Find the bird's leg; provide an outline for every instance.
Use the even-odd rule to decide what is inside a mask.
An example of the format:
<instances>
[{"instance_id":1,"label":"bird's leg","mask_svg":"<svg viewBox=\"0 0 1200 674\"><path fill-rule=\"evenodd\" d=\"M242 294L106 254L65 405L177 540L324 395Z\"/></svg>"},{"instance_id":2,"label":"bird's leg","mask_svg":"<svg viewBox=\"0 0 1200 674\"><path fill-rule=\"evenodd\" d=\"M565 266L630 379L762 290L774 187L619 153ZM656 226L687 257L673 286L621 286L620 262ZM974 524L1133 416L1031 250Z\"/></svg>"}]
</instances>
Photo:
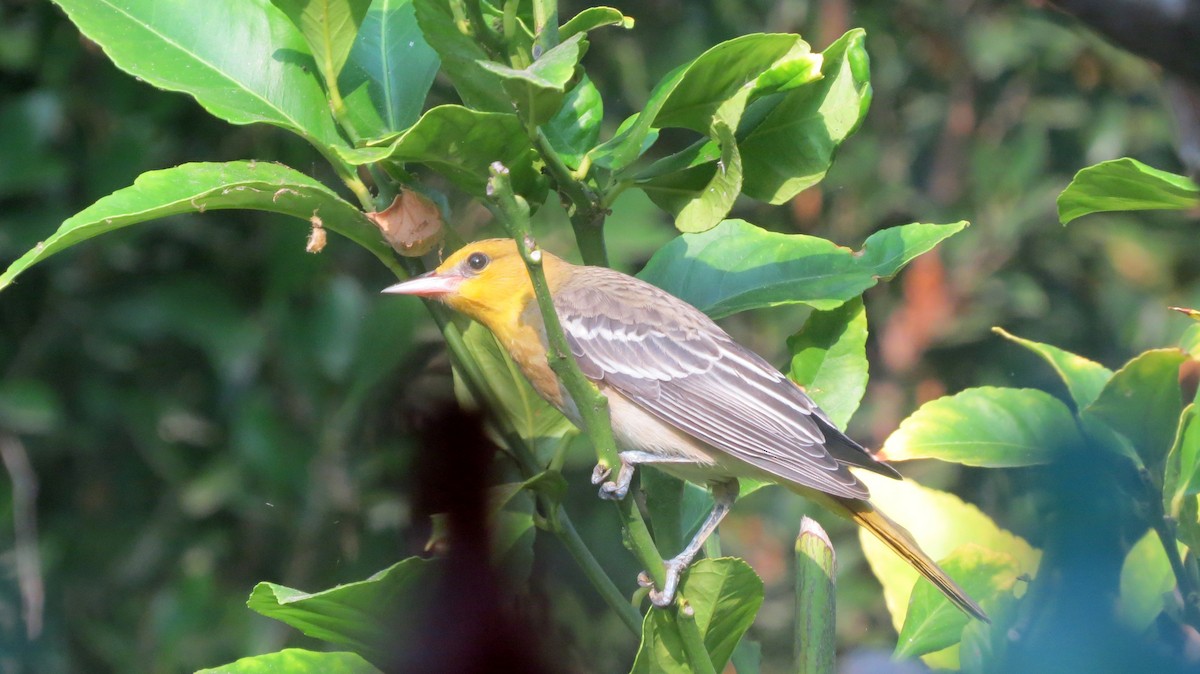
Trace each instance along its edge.
<instances>
[{"instance_id":1,"label":"bird's leg","mask_svg":"<svg viewBox=\"0 0 1200 674\"><path fill-rule=\"evenodd\" d=\"M631 451L625 451L618 454L621 464L614 481L604 481L611 475L611 468L597 464L593 471L592 478L592 483L600 486L599 497L606 500L622 500L627 495L636 465L646 463L659 463L670 462L670 460L647 452Z\"/></svg>"},{"instance_id":2,"label":"bird's leg","mask_svg":"<svg viewBox=\"0 0 1200 674\"><path fill-rule=\"evenodd\" d=\"M659 608L665 608L673 602L683 571L687 568L698 553L706 540L716 529L731 508L738 494L739 487L736 478L726 482L714 483L712 487L714 506L708 517L691 541L677 556L664 562L666 577L662 590L652 589L650 595L652 603ZM646 587L652 585L644 573L639 578L639 583Z\"/></svg>"}]
</instances>

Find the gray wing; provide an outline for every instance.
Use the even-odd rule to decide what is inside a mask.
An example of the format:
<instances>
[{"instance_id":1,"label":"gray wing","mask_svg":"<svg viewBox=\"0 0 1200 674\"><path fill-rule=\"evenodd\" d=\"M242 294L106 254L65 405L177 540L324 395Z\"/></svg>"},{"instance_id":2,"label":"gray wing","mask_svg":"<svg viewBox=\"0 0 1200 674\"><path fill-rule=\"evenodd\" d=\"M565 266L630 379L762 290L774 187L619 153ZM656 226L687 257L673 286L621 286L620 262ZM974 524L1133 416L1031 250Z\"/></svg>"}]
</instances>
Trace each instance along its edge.
<instances>
[{"instance_id":1,"label":"gray wing","mask_svg":"<svg viewBox=\"0 0 1200 674\"><path fill-rule=\"evenodd\" d=\"M569 344L584 374L594 381L603 381L648 412L704 442L778 478L837 496L866 499L870 493L827 448L827 439L852 448L863 457L847 463L876 463L866 451L838 432L810 398L762 358L733 341L719 326L693 307L655 287L623 274L596 268L587 285L566 283L556 294L556 305Z\"/></svg>"}]
</instances>

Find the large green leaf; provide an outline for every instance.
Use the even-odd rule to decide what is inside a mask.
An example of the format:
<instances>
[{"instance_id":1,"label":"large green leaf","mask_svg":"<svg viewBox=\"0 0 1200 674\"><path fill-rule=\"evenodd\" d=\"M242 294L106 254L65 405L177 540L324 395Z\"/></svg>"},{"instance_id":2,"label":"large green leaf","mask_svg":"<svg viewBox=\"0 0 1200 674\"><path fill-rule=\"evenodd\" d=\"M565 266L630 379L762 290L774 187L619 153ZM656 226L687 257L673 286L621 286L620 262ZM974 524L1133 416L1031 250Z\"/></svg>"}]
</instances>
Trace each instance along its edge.
<instances>
[{"instance_id":1,"label":"large green leaf","mask_svg":"<svg viewBox=\"0 0 1200 674\"><path fill-rule=\"evenodd\" d=\"M321 652L298 649L284 649L282 651L243 658L227 665L201 670L195 674L310 674L314 672L320 672L324 674L380 674L380 671L357 654L348 652Z\"/></svg>"},{"instance_id":2,"label":"large green leaf","mask_svg":"<svg viewBox=\"0 0 1200 674\"><path fill-rule=\"evenodd\" d=\"M240 161L225 163L194 163L143 174L132 185L103 198L64 222L55 233L16 261L0 277L1 290L30 266L56 253L90 238L134 224L175 214L233 208L262 210L286 214L308 221L314 216L320 218L324 228L343 235L369 250L390 267L396 268L394 256L375 227L362 212L320 183L288 167L273 163Z\"/></svg>"},{"instance_id":3,"label":"large green leaf","mask_svg":"<svg viewBox=\"0 0 1200 674\"><path fill-rule=\"evenodd\" d=\"M1081 216L1098 212L1163 209L1186 209L1200 206L1200 186L1186 177L1155 169L1131 158L1121 158L1100 163L1080 170L1057 200L1059 218L1064 225Z\"/></svg>"},{"instance_id":4,"label":"large green leaf","mask_svg":"<svg viewBox=\"0 0 1200 674\"><path fill-rule=\"evenodd\" d=\"M1036 465L1051 462L1063 450L1083 443L1071 411L1059 400L1040 390L990 387L979 387L928 402L901 423L899 428L889 436L880 452L880 458L891 461L931 458L968 465L990 467L1010 467Z\"/></svg>"},{"instance_id":5,"label":"large green leaf","mask_svg":"<svg viewBox=\"0 0 1200 674\"><path fill-rule=\"evenodd\" d=\"M706 135L713 135L713 124L719 120L731 128L737 128L744 107L759 90L756 81L765 73L772 72L767 88L773 89L781 86L780 73L771 70L782 63L804 63L814 78L819 58L810 54L808 45L795 34L754 34L740 37L717 45L668 74L656 85L643 109L611 139L594 150L591 158L598 164L619 171L631 165L646 150L646 141L653 129L667 127L689 128ZM797 70L790 66L787 70L798 86Z\"/></svg>"},{"instance_id":6,"label":"large green leaf","mask_svg":"<svg viewBox=\"0 0 1200 674\"><path fill-rule=\"evenodd\" d=\"M765 98L750 106L743 118L738 140L745 165L744 192L751 197L774 204L783 203L822 179L832 163L834 153L843 140L855 131L864 119L872 97L869 79L869 65L863 29L854 29L837 40L822 53L821 71L823 78L792 90L781 97Z\"/></svg>"},{"instance_id":7,"label":"large green leaf","mask_svg":"<svg viewBox=\"0 0 1200 674\"><path fill-rule=\"evenodd\" d=\"M588 44L580 32L546 52L526 68L518 69L494 62L484 62L482 66L499 77L504 89L528 122L535 125L541 125L553 117L561 107L566 93L566 87L573 78L576 67L586 51Z\"/></svg>"},{"instance_id":8,"label":"large green leaf","mask_svg":"<svg viewBox=\"0 0 1200 674\"><path fill-rule=\"evenodd\" d=\"M688 601L715 671L721 672L742 636L752 623L763 598L763 583L744 560L730 558L700 560L689 568L679 591ZM651 674L668 673L691 674L694 670L690 667L679 632L678 619L674 610L651 610L646 616L643 626L642 640L632 670L632 674Z\"/></svg>"},{"instance_id":9,"label":"large green leaf","mask_svg":"<svg viewBox=\"0 0 1200 674\"><path fill-rule=\"evenodd\" d=\"M267 0L174 0L167 9L161 0L54 0L87 37L100 45L119 68L160 88L188 93L214 115L236 124L263 122L289 129L325 150L345 145L330 115L324 92L311 69L312 60L303 37L285 15Z\"/></svg>"},{"instance_id":10,"label":"large green leaf","mask_svg":"<svg viewBox=\"0 0 1200 674\"><path fill-rule=\"evenodd\" d=\"M317 68L326 83L335 83L349 55L371 0L271 0L273 4L284 12L305 38Z\"/></svg>"},{"instance_id":11,"label":"large green leaf","mask_svg":"<svg viewBox=\"0 0 1200 674\"><path fill-rule=\"evenodd\" d=\"M1147 531L1129 550L1122 565L1119 584L1120 590L1117 605L1117 615L1126 626L1139 633L1148 629L1167 604L1163 597L1175 588L1176 580L1161 540L1153 529Z\"/></svg>"},{"instance_id":12,"label":"large green leaf","mask_svg":"<svg viewBox=\"0 0 1200 674\"><path fill-rule=\"evenodd\" d=\"M1171 448L1182 409L1181 391L1178 376L1180 366L1187 357L1180 349L1160 349L1145 352L1134 358L1113 375L1095 401L1084 410L1082 415L1085 419L1098 421L1124 437L1132 444L1141 460L1147 467L1157 467Z\"/></svg>"},{"instance_id":13,"label":"large green leaf","mask_svg":"<svg viewBox=\"0 0 1200 674\"><path fill-rule=\"evenodd\" d=\"M973 544L994 552L1007 554L1017 561L1018 575L1036 576L1041 553L1021 538L999 528L993 520L974 506L964 502L952 494L924 487L909 480L899 481L863 471L854 472L870 489L873 503L912 533L923 550L934 559L945 559L961 546ZM896 630L901 630L914 586L919 576L916 570L863 528L859 530L859 538L870 567L883 586L884 598ZM957 648L925 656L926 661L937 667L952 668L957 667ZM1023 589L1018 585L1014 589L1019 592Z\"/></svg>"},{"instance_id":14,"label":"large green leaf","mask_svg":"<svg viewBox=\"0 0 1200 674\"><path fill-rule=\"evenodd\" d=\"M339 86L346 105L349 120L360 137L373 139L408 128L418 119L440 63L437 53L426 43L417 23L411 0L374 0L362 23L345 67L339 76Z\"/></svg>"},{"instance_id":15,"label":"large green leaf","mask_svg":"<svg viewBox=\"0 0 1200 674\"><path fill-rule=\"evenodd\" d=\"M696 306L715 318L750 309L802 302L820 310L834 309L882 280L893 277L906 263L967 226L966 221L950 224L913 224L889 228L872 234L858 253L818 237L774 233L741 220L728 220L704 233L682 235L658 250L639 276Z\"/></svg>"},{"instance_id":16,"label":"large green leaf","mask_svg":"<svg viewBox=\"0 0 1200 674\"><path fill-rule=\"evenodd\" d=\"M445 71L465 104L478 110L496 112L511 112L512 104L501 83L501 77L483 67L490 59L478 41L463 30L455 19L450 0L413 0L416 16L426 41L439 55Z\"/></svg>"},{"instance_id":17,"label":"large green leaf","mask_svg":"<svg viewBox=\"0 0 1200 674\"><path fill-rule=\"evenodd\" d=\"M800 331L788 339L788 349L791 354L789 377L802 386L826 413L838 428L845 428L864 395L868 379L868 362L866 357L867 317L862 298L858 297L850 300L836 309L813 312Z\"/></svg>"},{"instance_id":18,"label":"large green leaf","mask_svg":"<svg viewBox=\"0 0 1200 674\"><path fill-rule=\"evenodd\" d=\"M1082 409L1094 402L1107 382L1112 376L1112 371L1093 361L1050 345L1029 340L1015 336L996 326L994 332L1030 350L1046 361L1056 372L1067 387L1077 409Z\"/></svg>"},{"instance_id":19,"label":"large green leaf","mask_svg":"<svg viewBox=\"0 0 1200 674\"><path fill-rule=\"evenodd\" d=\"M529 193L540 180L533 166L533 152L520 120L512 113L481 112L457 105L442 105L429 110L408 130L368 147L348 149L341 152L343 159L354 164L365 164L385 160L422 163L440 172L470 194L481 197L485 195L489 165L498 160L509 168L514 187L523 194Z\"/></svg>"},{"instance_id":20,"label":"large green leaf","mask_svg":"<svg viewBox=\"0 0 1200 674\"><path fill-rule=\"evenodd\" d=\"M432 578L434 562L414 557L402 561L362 581L353 582L320 592L308 593L272 583L258 583L247 602L248 607L261 614L285 623L312 637L333 643L348 646L357 653L377 662L382 660L390 641L389 623L396 611L406 609Z\"/></svg>"},{"instance_id":21,"label":"large green leaf","mask_svg":"<svg viewBox=\"0 0 1200 674\"><path fill-rule=\"evenodd\" d=\"M899 658L912 658L942 650L958 643L964 628L971 622L970 618L955 606L926 579L921 579L912 590L903 626L900 631L894 655ZM1009 554L968 543L938 563L973 599L985 607L990 605L1000 596L1010 594L1020 572L1017 560Z\"/></svg>"}]
</instances>

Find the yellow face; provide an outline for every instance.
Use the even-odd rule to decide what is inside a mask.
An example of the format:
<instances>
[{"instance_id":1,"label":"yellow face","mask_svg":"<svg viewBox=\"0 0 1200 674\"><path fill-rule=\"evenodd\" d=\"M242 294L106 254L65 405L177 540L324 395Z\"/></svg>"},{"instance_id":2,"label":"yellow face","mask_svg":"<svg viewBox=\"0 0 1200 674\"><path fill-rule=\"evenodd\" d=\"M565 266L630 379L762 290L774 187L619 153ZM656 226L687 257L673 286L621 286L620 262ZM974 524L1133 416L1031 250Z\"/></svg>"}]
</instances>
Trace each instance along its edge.
<instances>
[{"instance_id":1,"label":"yellow face","mask_svg":"<svg viewBox=\"0 0 1200 674\"><path fill-rule=\"evenodd\" d=\"M451 255L434 272L394 285L383 292L416 295L440 300L452 308L490 327L495 327L514 320L533 297L533 290L525 266L514 241L510 239L488 239L469 244ZM546 259L558 260L547 254Z\"/></svg>"}]
</instances>

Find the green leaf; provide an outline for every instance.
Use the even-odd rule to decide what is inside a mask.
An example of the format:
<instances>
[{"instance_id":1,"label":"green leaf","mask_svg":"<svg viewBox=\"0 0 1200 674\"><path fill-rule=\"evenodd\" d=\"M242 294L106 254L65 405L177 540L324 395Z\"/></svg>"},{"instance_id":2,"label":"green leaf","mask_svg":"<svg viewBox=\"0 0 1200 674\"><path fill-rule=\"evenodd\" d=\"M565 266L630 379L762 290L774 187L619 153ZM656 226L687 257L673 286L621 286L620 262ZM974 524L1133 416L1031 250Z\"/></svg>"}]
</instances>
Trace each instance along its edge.
<instances>
[{"instance_id":1,"label":"green leaf","mask_svg":"<svg viewBox=\"0 0 1200 674\"><path fill-rule=\"evenodd\" d=\"M820 310L834 309L882 280L893 277L906 263L967 226L965 221L946 225L914 224L889 228L872 234L858 253L815 236L776 234L741 220L728 220L705 233L681 235L656 252L639 277L662 288L717 318L750 309L802 302Z\"/></svg>"},{"instance_id":2,"label":"green leaf","mask_svg":"<svg viewBox=\"0 0 1200 674\"><path fill-rule=\"evenodd\" d=\"M542 128L551 145L568 167L574 169L580 166L584 156L597 142L603 117L603 101L598 90L585 74L577 85L568 93L559 110Z\"/></svg>"},{"instance_id":3,"label":"green leaf","mask_svg":"<svg viewBox=\"0 0 1200 674\"><path fill-rule=\"evenodd\" d=\"M353 164L366 164L385 160L422 163L438 171L470 194L481 197L485 195L489 165L498 160L509 168L514 187L523 194L529 194L541 180L533 166L533 152L523 126L515 114L482 112L455 105L442 105L429 110L409 129L376 145L341 151L342 158Z\"/></svg>"},{"instance_id":4,"label":"green leaf","mask_svg":"<svg viewBox=\"0 0 1200 674\"><path fill-rule=\"evenodd\" d=\"M646 497L646 506L653 528L655 542L664 558L676 555L683 549L685 542L690 540L712 509L714 503L709 491L704 487L678 479L660 471L651 469L640 473L641 487Z\"/></svg>"},{"instance_id":5,"label":"green leaf","mask_svg":"<svg viewBox=\"0 0 1200 674\"><path fill-rule=\"evenodd\" d=\"M161 0L54 0L86 37L100 45L119 68L162 89L190 94L210 113L234 124L268 123L293 131L324 150L345 146L329 112L324 92L310 67L311 61L305 41L285 15L267 0L177 0L166 11Z\"/></svg>"},{"instance_id":6,"label":"green leaf","mask_svg":"<svg viewBox=\"0 0 1200 674\"><path fill-rule=\"evenodd\" d=\"M1073 414L1062 402L1047 393L1033 389L979 387L927 402L901 423L899 427L885 442L879 457L891 461L931 458L973 466L994 467L1011 467L1037 465L1051 462L1063 450L1082 443Z\"/></svg>"},{"instance_id":7,"label":"green leaf","mask_svg":"<svg viewBox=\"0 0 1200 674\"><path fill-rule=\"evenodd\" d=\"M944 559L963 545L972 544L993 552L1006 554L1016 560L1018 575L1036 576L1041 554L1023 539L1000 528L983 512L952 494L924 487L910 480L898 481L863 471L856 471L856 476L870 488L872 503L912 533L923 550L934 559ZM882 584L886 603L897 631L901 630L915 583L920 576L916 570L864 529L859 529L859 538L872 571Z\"/></svg>"},{"instance_id":8,"label":"green leaf","mask_svg":"<svg viewBox=\"0 0 1200 674\"><path fill-rule=\"evenodd\" d=\"M1200 493L1200 407L1195 403L1191 403L1181 414L1175 440L1168 455L1164 472L1163 487L1164 510L1170 516L1181 522L1187 519L1185 510L1188 500L1194 501Z\"/></svg>"},{"instance_id":9,"label":"green leaf","mask_svg":"<svg viewBox=\"0 0 1200 674\"><path fill-rule=\"evenodd\" d=\"M348 117L359 137L374 139L409 127L418 119L440 63L437 53L426 43L418 25L411 0L374 0L362 23L347 62L337 81L346 105Z\"/></svg>"},{"instance_id":10,"label":"green leaf","mask_svg":"<svg viewBox=\"0 0 1200 674\"><path fill-rule=\"evenodd\" d=\"M1121 158L1100 163L1080 170L1057 200L1059 219L1064 225L1081 216L1098 212L1169 209L1188 209L1200 206L1200 186L1186 177L1155 169L1131 158Z\"/></svg>"},{"instance_id":11,"label":"green leaf","mask_svg":"<svg viewBox=\"0 0 1200 674\"><path fill-rule=\"evenodd\" d=\"M284 12L305 38L318 70L326 83L335 83L349 55L371 0L271 0L274 5Z\"/></svg>"},{"instance_id":12,"label":"green leaf","mask_svg":"<svg viewBox=\"0 0 1200 674\"><path fill-rule=\"evenodd\" d=\"M325 229L341 234L369 250L390 267L396 266L393 255L376 228L361 211L342 199L322 184L288 167L273 163L239 161L224 163L194 163L142 174L133 185L107 196L65 221L54 234L16 261L0 277L0 290L9 285L21 273L37 262L90 238L134 224L175 214L234 208L270 211L294 216L308 222L314 215L320 218ZM297 247L303 244L298 236Z\"/></svg>"},{"instance_id":13,"label":"green leaf","mask_svg":"<svg viewBox=\"0 0 1200 674\"><path fill-rule=\"evenodd\" d=\"M718 225L729 212L741 191L742 179L742 161L731 127L723 122L716 122L712 132L718 139L721 156L720 160L636 183L659 207L675 215L675 227L684 233L697 233L707 231Z\"/></svg>"},{"instance_id":14,"label":"green leaf","mask_svg":"<svg viewBox=\"0 0 1200 674\"><path fill-rule=\"evenodd\" d=\"M694 618L715 671L721 672L742 636L752 623L763 598L762 582L744 560L730 558L700 560L690 567L681 584L680 593L685 596L694 612ZM631 671L635 674L668 673L691 674L692 670L688 662L678 630L676 612L671 610L652 610L647 613L643 626L642 640Z\"/></svg>"},{"instance_id":15,"label":"green leaf","mask_svg":"<svg viewBox=\"0 0 1200 674\"><path fill-rule=\"evenodd\" d=\"M658 110L654 112L653 126L657 128L674 127L687 128L707 135L719 110L728 101L740 95L748 95L747 85L753 83L779 60L797 50L808 51L808 45L794 34L751 34L732 39L712 47L687 65ZM727 117L721 121L736 124L740 109L733 120Z\"/></svg>"},{"instance_id":16,"label":"green leaf","mask_svg":"<svg viewBox=\"0 0 1200 674\"><path fill-rule=\"evenodd\" d=\"M1112 376L1112 371L1093 361L1050 345L1033 341L1018 337L998 327L994 327L993 331L1009 340L1027 348L1045 360L1056 372L1067 387L1077 409L1083 409L1096 400L1104 386Z\"/></svg>"},{"instance_id":17,"label":"green leaf","mask_svg":"<svg viewBox=\"0 0 1200 674\"><path fill-rule=\"evenodd\" d=\"M463 340L472 354L485 381L503 408L502 413L517 434L542 449L537 455L546 458L578 431L571 422L536 393L491 332L478 323L472 323L463 333ZM460 381L456 372L456 389L461 399L469 400L465 385Z\"/></svg>"},{"instance_id":18,"label":"green leaf","mask_svg":"<svg viewBox=\"0 0 1200 674\"><path fill-rule=\"evenodd\" d=\"M588 44L581 32L553 47L525 69L517 69L491 61L482 63L482 67L498 76L505 91L531 124L540 125L552 118L562 106L567 85L574 76L576 66L586 51Z\"/></svg>"},{"instance_id":19,"label":"green leaf","mask_svg":"<svg viewBox=\"0 0 1200 674\"><path fill-rule=\"evenodd\" d=\"M960 658L961 670L968 674L996 674L996 663L1005 662L1012 628L1017 620L1016 609L1018 605L1018 599L1010 593L997 598L988 608L991 624L980 621L972 621L962 630L962 638L958 649Z\"/></svg>"},{"instance_id":20,"label":"green leaf","mask_svg":"<svg viewBox=\"0 0 1200 674\"><path fill-rule=\"evenodd\" d=\"M797 53L808 51L808 45L797 36L788 34L754 34L744 36L716 45L692 61L673 70L656 85L642 111L623 124L618 133L590 153L593 162L617 172L631 165L648 147L647 141L655 128L674 127L688 128L707 135L715 135L714 122L721 121L730 128L736 128L745 105L755 90L754 82L781 60L792 61ZM730 152L722 141L722 156L728 156ZM706 180L714 173L714 169L706 175ZM687 182L694 189L698 183Z\"/></svg>"},{"instance_id":21,"label":"green leaf","mask_svg":"<svg viewBox=\"0 0 1200 674\"><path fill-rule=\"evenodd\" d=\"M357 654L348 652L319 652L293 648L271 653L243 658L231 664L197 671L196 674L310 674L314 672L321 672L325 674L380 674L380 671Z\"/></svg>"},{"instance_id":22,"label":"green leaf","mask_svg":"<svg viewBox=\"0 0 1200 674\"><path fill-rule=\"evenodd\" d=\"M418 22L427 42L440 56L443 68L465 104L477 110L495 112L511 112L512 104L501 83L500 77L485 68L490 59L477 40L465 32L456 21L449 0L412 0Z\"/></svg>"},{"instance_id":23,"label":"green leaf","mask_svg":"<svg viewBox=\"0 0 1200 674\"><path fill-rule=\"evenodd\" d=\"M791 357L788 376L807 391L838 428L845 428L860 403L865 392L868 379L868 363L866 355L867 317L861 297L855 297L836 309L813 312L799 332L789 338L787 344Z\"/></svg>"},{"instance_id":24,"label":"green leaf","mask_svg":"<svg viewBox=\"0 0 1200 674\"><path fill-rule=\"evenodd\" d=\"M624 15L620 10L609 7L601 6L586 8L559 28L559 36L562 41L568 39L576 34L588 32L597 28L613 25L618 25L626 29L632 29L635 24L634 18Z\"/></svg>"},{"instance_id":25,"label":"green leaf","mask_svg":"<svg viewBox=\"0 0 1200 674\"><path fill-rule=\"evenodd\" d=\"M1200 360L1200 325L1193 325L1188 327L1184 332L1180 339L1180 348L1186 353L1194 359Z\"/></svg>"},{"instance_id":26,"label":"green leaf","mask_svg":"<svg viewBox=\"0 0 1200 674\"><path fill-rule=\"evenodd\" d=\"M1118 619L1132 630L1140 633L1146 631L1166 606L1164 596L1175 588L1176 580L1161 540L1153 529L1147 531L1132 547L1127 554L1121 568L1117 609Z\"/></svg>"},{"instance_id":27,"label":"green leaf","mask_svg":"<svg viewBox=\"0 0 1200 674\"><path fill-rule=\"evenodd\" d=\"M258 583L250 596L247 606L258 613L285 623L314 638L351 647L356 653L375 661L382 661L393 636L389 630L389 619L394 612L410 605L416 594L428 585L433 573L433 562L413 557L402 561L362 581L354 582L316 593L308 593L272 583Z\"/></svg>"},{"instance_id":28,"label":"green leaf","mask_svg":"<svg viewBox=\"0 0 1200 674\"><path fill-rule=\"evenodd\" d=\"M899 658L912 658L942 650L958 643L964 628L971 622L970 618L955 606L926 579L922 578L912 590L903 626L900 631L894 657ZM959 548L947 558L939 560L939 564L973 599L988 606L1001 595L1010 594L1020 572L1017 560L1007 553L991 550L970 543Z\"/></svg>"},{"instance_id":29,"label":"green leaf","mask_svg":"<svg viewBox=\"0 0 1200 674\"><path fill-rule=\"evenodd\" d=\"M1099 421L1131 442L1142 462L1148 467L1157 467L1171 448L1182 409L1181 393L1178 376L1179 368L1187 356L1177 349L1159 349L1145 352L1136 357L1114 374L1095 401L1082 411L1082 418Z\"/></svg>"},{"instance_id":30,"label":"green leaf","mask_svg":"<svg viewBox=\"0 0 1200 674\"><path fill-rule=\"evenodd\" d=\"M745 164L744 192L751 197L774 204L781 204L822 179L831 165L835 151L842 141L855 131L864 119L872 97L869 79L869 65L863 29L853 29L824 50L821 66L822 79L794 89L779 99L765 98L751 105L745 114L738 139Z\"/></svg>"}]
</instances>

